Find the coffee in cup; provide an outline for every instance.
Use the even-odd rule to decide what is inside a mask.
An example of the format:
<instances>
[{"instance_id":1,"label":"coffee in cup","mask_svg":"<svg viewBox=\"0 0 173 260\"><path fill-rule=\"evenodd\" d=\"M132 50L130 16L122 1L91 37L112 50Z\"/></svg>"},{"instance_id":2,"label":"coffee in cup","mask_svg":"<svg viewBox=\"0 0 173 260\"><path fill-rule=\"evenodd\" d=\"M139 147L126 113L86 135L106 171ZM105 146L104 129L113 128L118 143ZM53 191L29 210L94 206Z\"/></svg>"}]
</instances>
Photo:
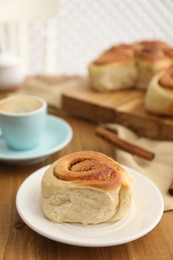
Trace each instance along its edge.
<instances>
[{"instance_id":1,"label":"coffee in cup","mask_svg":"<svg viewBox=\"0 0 173 260\"><path fill-rule=\"evenodd\" d=\"M46 124L47 106L46 101L40 98L35 96L23 95L14 95L1 100L0 101L0 126L2 133L2 137L10 148L20 150L32 149L34 147L38 144L40 140Z\"/></svg>"},{"instance_id":2,"label":"coffee in cup","mask_svg":"<svg viewBox=\"0 0 173 260\"><path fill-rule=\"evenodd\" d=\"M8 99L7 99L1 103L0 104L0 111L5 113L17 115L18 114L27 113L35 111L41 108L42 107L42 103L40 100L34 99L29 96L18 96Z\"/></svg>"}]
</instances>

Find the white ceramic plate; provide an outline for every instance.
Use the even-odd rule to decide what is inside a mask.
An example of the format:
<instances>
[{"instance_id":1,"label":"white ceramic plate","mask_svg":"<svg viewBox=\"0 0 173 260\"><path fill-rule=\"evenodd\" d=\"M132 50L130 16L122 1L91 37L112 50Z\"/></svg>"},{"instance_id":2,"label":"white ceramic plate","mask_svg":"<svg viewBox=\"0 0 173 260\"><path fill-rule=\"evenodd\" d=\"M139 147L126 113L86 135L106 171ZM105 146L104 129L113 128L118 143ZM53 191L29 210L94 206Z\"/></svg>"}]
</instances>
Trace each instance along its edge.
<instances>
[{"instance_id":1,"label":"white ceramic plate","mask_svg":"<svg viewBox=\"0 0 173 260\"><path fill-rule=\"evenodd\" d=\"M37 171L28 177L19 188L16 199L16 205L19 214L25 223L32 229L43 236L53 240L67 244L90 247L96 247L111 246L126 243L142 237L150 231L157 225L161 218L163 213L163 200L159 190L152 182L133 169L126 167L129 172L135 177L134 198L131 214L127 217L115 223L109 223L85 226L78 224L59 224L49 221L43 214L40 205L41 179L48 166L47 166Z\"/></svg>"},{"instance_id":2,"label":"white ceramic plate","mask_svg":"<svg viewBox=\"0 0 173 260\"><path fill-rule=\"evenodd\" d=\"M0 137L0 161L16 164L30 164L38 162L44 159L50 155L58 151L63 148L71 141L73 133L71 127L66 121L54 116L48 115L47 118L46 127L42 137L39 145L32 149L24 151L19 151L10 149L6 144L2 137Z\"/></svg>"}]
</instances>

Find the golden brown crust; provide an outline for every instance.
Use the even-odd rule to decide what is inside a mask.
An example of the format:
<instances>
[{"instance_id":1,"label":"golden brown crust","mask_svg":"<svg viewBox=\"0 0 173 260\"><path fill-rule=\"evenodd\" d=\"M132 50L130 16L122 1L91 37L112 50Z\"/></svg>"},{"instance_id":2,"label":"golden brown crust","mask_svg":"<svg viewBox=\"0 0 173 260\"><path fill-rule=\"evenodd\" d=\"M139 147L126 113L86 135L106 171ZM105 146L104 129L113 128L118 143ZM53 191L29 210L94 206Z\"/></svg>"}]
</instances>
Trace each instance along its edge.
<instances>
[{"instance_id":1,"label":"golden brown crust","mask_svg":"<svg viewBox=\"0 0 173 260\"><path fill-rule=\"evenodd\" d=\"M153 61L160 59L164 59L166 56L163 51L156 47L145 47L143 48L138 50L137 49L135 53L136 57L140 57L141 58L146 59L152 62Z\"/></svg>"},{"instance_id":2,"label":"golden brown crust","mask_svg":"<svg viewBox=\"0 0 173 260\"><path fill-rule=\"evenodd\" d=\"M173 48L169 48L165 50L165 54L170 58L173 59Z\"/></svg>"},{"instance_id":3,"label":"golden brown crust","mask_svg":"<svg viewBox=\"0 0 173 260\"><path fill-rule=\"evenodd\" d=\"M54 176L60 180L66 181L70 181L78 185L85 186L95 187L96 188L108 190L116 189L122 185L126 186L127 185L126 181L124 177L126 173L125 169L123 168L116 162L112 159L100 153L92 151L79 151L81 152L76 152L68 155L56 161L53 165L53 172Z\"/></svg>"},{"instance_id":4,"label":"golden brown crust","mask_svg":"<svg viewBox=\"0 0 173 260\"><path fill-rule=\"evenodd\" d=\"M133 56L134 54L134 50L133 45L127 44L119 44L117 45L116 45L108 49L107 52L112 52L110 53L115 52L122 52L126 54L126 55Z\"/></svg>"},{"instance_id":5,"label":"golden brown crust","mask_svg":"<svg viewBox=\"0 0 173 260\"><path fill-rule=\"evenodd\" d=\"M159 41L142 41L134 45L135 53L135 57L140 58L147 60L151 62L153 62L164 59L168 58L168 57L165 53L166 50L169 49L169 45L163 42Z\"/></svg>"},{"instance_id":6,"label":"golden brown crust","mask_svg":"<svg viewBox=\"0 0 173 260\"><path fill-rule=\"evenodd\" d=\"M167 113L170 115L173 115L173 101L172 104L169 105L167 109Z\"/></svg>"},{"instance_id":7,"label":"golden brown crust","mask_svg":"<svg viewBox=\"0 0 173 260\"><path fill-rule=\"evenodd\" d=\"M103 65L113 63L129 63L133 62L134 50L132 46L130 45L125 44L121 44L112 47L98 57L98 59L93 62L97 65Z\"/></svg>"},{"instance_id":8,"label":"golden brown crust","mask_svg":"<svg viewBox=\"0 0 173 260\"><path fill-rule=\"evenodd\" d=\"M133 61L131 57L125 53L121 52L107 52L109 53L105 53L100 56L95 62L94 60L94 64L99 65L103 65L113 63L131 63Z\"/></svg>"},{"instance_id":9,"label":"golden brown crust","mask_svg":"<svg viewBox=\"0 0 173 260\"><path fill-rule=\"evenodd\" d=\"M156 41L152 40L154 41L142 41L138 42L135 44L134 45L135 50L140 49L146 47L154 47L158 48L162 50L166 50L171 47L166 43L162 41Z\"/></svg>"}]
</instances>

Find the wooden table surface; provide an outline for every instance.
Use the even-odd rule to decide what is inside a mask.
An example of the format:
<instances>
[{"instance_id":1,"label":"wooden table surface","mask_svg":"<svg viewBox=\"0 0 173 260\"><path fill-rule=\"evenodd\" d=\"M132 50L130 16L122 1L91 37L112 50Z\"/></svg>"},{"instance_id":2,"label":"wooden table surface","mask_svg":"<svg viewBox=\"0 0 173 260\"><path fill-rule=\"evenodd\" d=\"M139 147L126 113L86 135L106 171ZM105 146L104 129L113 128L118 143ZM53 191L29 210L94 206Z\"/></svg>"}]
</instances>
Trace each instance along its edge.
<instances>
[{"instance_id":1,"label":"wooden table surface","mask_svg":"<svg viewBox=\"0 0 173 260\"><path fill-rule=\"evenodd\" d=\"M99 138L95 136L94 132L96 125L78 118L72 117L59 111L49 109L49 113L56 115L66 120L72 126L74 134L72 141L63 149L41 162L34 165L27 165L23 166L19 165L11 165L0 162L0 259L9 260L24 260L22 259L30 260L39 259L44 260L53 259L63 260L94 259L94 260L103 259L117 260L125 259L153 259L173 259L173 211L164 213L163 217L157 226L148 234L134 241L125 244L109 247L97 248L72 246L53 241L38 234L32 230L22 221L17 212L15 203L16 195L20 185L25 179L25 178L38 169L44 166L52 163L57 159L69 153L87 149L102 152L115 159L114 149L112 146Z\"/></svg>"}]
</instances>

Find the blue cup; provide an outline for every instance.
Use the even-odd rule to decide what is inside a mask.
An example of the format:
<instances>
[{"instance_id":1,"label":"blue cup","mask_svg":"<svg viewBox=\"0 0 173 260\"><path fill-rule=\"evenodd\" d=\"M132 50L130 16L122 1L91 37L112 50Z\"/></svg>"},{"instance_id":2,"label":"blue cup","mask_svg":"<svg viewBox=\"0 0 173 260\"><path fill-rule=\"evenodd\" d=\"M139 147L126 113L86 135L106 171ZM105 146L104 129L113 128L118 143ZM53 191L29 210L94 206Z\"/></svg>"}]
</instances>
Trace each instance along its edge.
<instances>
[{"instance_id":1,"label":"blue cup","mask_svg":"<svg viewBox=\"0 0 173 260\"><path fill-rule=\"evenodd\" d=\"M38 145L45 128L47 112L47 105L46 101L40 98L35 96L25 95L14 95L0 100L0 128L2 133L2 137L6 142L8 146L12 149L19 150L26 150L31 149Z\"/></svg>"}]
</instances>

